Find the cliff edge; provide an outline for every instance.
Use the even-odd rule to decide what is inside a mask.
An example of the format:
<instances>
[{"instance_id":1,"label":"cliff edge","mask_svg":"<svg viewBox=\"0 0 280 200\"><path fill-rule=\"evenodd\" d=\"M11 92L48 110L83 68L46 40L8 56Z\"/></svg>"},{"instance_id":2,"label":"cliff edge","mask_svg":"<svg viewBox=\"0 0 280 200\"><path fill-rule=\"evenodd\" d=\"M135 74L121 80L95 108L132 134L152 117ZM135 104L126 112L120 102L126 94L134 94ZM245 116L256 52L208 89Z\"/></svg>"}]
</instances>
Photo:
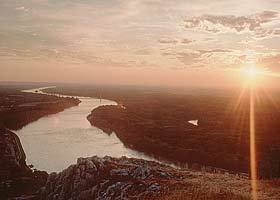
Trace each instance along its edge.
<instances>
[{"instance_id":1,"label":"cliff edge","mask_svg":"<svg viewBox=\"0 0 280 200\"><path fill-rule=\"evenodd\" d=\"M59 173L53 173L49 176L45 187L40 190L40 200L54 200L58 199L63 200L73 199L86 200L95 199L99 200L104 199L110 200L133 199L194 199L198 200L203 199L214 200L219 200L223 199L230 200L246 200L250 199L250 180L231 175L204 173L196 171L177 169L160 164L156 162L124 157L118 158L114 158L106 156L102 158L95 156L93 157L77 159L77 164L71 165L66 169ZM279 194L270 191L269 195L265 194L259 194L260 199L277 199Z\"/></svg>"},{"instance_id":2,"label":"cliff edge","mask_svg":"<svg viewBox=\"0 0 280 200\"><path fill-rule=\"evenodd\" d=\"M29 168L26 164L26 157L18 136L14 133L2 127L0 130L0 199L9 199L20 196L24 195L31 199L36 197L36 191L45 184L48 175L46 172L38 171L34 171Z\"/></svg>"}]
</instances>

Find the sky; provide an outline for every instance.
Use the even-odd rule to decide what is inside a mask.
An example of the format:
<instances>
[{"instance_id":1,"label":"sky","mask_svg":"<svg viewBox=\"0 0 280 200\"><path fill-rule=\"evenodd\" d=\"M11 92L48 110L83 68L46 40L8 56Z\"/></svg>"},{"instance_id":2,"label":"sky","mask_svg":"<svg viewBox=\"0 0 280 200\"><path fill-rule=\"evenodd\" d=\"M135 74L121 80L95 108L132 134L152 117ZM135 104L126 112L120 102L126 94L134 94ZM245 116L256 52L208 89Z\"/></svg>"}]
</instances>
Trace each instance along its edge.
<instances>
[{"instance_id":1,"label":"sky","mask_svg":"<svg viewBox=\"0 0 280 200\"><path fill-rule=\"evenodd\" d=\"M213 85L238 84L242 80L237 72L239 68L253 65L275 73L280 72L280 0L172 0L28 0L0 0L0 81L34 81L123 84L189 86L196 85Z\"/></svg>"}]
</instances>

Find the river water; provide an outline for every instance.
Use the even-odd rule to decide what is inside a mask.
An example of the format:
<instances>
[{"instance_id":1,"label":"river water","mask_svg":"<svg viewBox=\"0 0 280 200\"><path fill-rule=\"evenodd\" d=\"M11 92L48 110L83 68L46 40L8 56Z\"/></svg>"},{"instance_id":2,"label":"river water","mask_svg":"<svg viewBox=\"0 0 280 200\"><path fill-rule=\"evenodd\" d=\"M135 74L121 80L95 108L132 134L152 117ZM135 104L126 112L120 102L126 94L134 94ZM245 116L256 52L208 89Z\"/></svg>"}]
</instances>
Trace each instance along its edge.
<instances>
[{"instance_id":1,"label":"river water","mask_svg":"<svg viewBox=\"0 0 280 200\"><path fill-rule=\"evenodd\" d=\"M98 156L103 156L107 155L115 157L119 157L123 156L153 160L152 158L142 153L126 148L114 133L110 135L95 127L91 126L86 117L95 108L102 105L116 105L116 102L102 99L103 100L87 97L78 97L81 101L80 105L65 110L59 113L43 117L38 120L27 125L21 129L15 132L19 137L27 157L27 163L32 165L37 169L49 172L57 172L66 168L70 165L76 163L77 158L81 157ZM42 93L41 88L37 88L39 89L26 90L23 92Z\"/></svg>"}]
</instances>

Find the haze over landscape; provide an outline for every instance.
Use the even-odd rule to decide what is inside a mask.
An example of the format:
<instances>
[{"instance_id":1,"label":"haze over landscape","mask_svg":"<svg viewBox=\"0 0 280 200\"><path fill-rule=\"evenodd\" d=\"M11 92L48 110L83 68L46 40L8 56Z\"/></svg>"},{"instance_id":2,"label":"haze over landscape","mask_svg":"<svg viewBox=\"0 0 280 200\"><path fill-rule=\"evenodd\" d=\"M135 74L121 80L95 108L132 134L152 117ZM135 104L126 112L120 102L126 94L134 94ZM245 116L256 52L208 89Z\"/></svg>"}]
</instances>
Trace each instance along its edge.
<instances>
[{"instance_id":1,"label":"haze over landscape","mask_svg":"<svg viewBox=\"0 0 280 200\"><path fill-rule=\"evenodd\" d=\"M0 13L0 66L1 70L0 79L4 81L29 81L125 84L187 86L200 85L204 86L239 85L242 78L234 71L242 67L253 65L275 72L279 72L280 53L279 41L280 33L279 17L280 3L276 0L235 0L225 1L215 0L210 2L205 0L193 1L178 0L172 1L151 0L113 1L63 0L59 1L49 0L10 0L1 2ZM271 78L267 81L272 86L277 80Z\"/></svg>"}]
</instances>

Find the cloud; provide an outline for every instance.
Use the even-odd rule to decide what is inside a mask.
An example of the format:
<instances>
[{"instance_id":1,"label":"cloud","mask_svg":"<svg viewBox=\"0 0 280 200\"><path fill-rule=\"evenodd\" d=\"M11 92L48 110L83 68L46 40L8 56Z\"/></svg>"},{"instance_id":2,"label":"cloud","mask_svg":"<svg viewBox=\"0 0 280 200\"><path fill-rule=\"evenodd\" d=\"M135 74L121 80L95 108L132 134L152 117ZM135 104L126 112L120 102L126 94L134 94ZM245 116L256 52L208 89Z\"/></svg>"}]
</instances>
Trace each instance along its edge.
<instances>
[{"instance_id":1,"label":"cloud","mask_svg":"<svg viewBox=\"0 0 280 200\"><path fill-rule=\"evenodd\" d=\"M225 15L203 15L198 17L194 17L188 18L184 20L185 24L185 28L189 29L194 28L198 28L208 32L216 33L223 32L233 31L237 32L248 31L255 32L259 31L262 27L263 24L271 22L278 19L278 14L280 13L273 11L263 11L263 12L252 15L245 16Z\"/></svg>"},{"instance_id":2,"label":"cloud","mask_svg":"<svg viewBox=\"0 0 280 200\"><path fill-rule=\"evenodd\" d=\"M158 40L159 43L164 44L176 44L179 42L175 39L167 38L162 38Z\"/></svg>"},{"instance_id":3,"label":"cloud","mask_svg":"<svg viewBox=\"0 0 280 200\"><path fill-rule=\"evenodd\" d=\"M193 42L194 42L194 40L186 38L185 38L181 40L181 43L184 44L189 44Z\"/></svg>"},{"instance_id":4,"label":"cloud","mask_svg":"<svg viewBox=\"0 0 280 200\"><path fill-rule=\"evenodd\" d=\"M227 53L232 52L232 50L226 49L213 49L209 50L199 50L199 51L201 55L205 54L220 53Z\"/></svg>"},{"instance_id":5,"label":"cloud","mask_svg":"<svg viewBox=\"0 0 280 200\"><path fill-rule=\"evenodd\" d=\"M274 30L274 35L279 36L280 36L280 29L276 29L278 30Z\"/></svg>"},{"instance_id":6,"label":"cloud","mask_svg":"<svg viewBox=\"0 0 280 200\"><path fill-rule=\"evenodd\" d=\"M133 52L137 55L150 55L152 52L148 49L140 49Z\"/></svg>"},{"instance_id":7,"label":"cloud","mask_svg":"<svg viewBox=\"0 0 280 200\"><path fill-rule=\"evenodd\" d=\"M199 60L201 56L202 55L198 52L178 52L176 55L177 59L186 65L192 65L197 64L195 63L199 62Z\"/></svg>"},{"instance_id":8,"label":"cloud","mask_svg":"<svg viewBox=\"0 0 280 200\"><path fill-rule=\"evenodd\" d=\"M262 66L268 68L273 71L278 71L279 73L280 69L280 54L273 54L269 55L265 55L260 58L258 62L260 66Z\"/></svg>"},{"instance_id":9,"label":"cloud","mask_svg":"<svg viewBox=\"0 0 280 200\"><path fill-rule=\"evenodd\" d=\"M30 9L23 7L25 6L19 6L21 7L16 7L15 10L26 12L30 11L28 10Z\"/></svg>"},{"instance_id":10,"label":"cloud","mask_svg":"<svg viewBox=\"0 0 280 200\"><path fill-rule=\"evenodd\" d=\"M270 36L274 34L274 30L268 29L264 29L260 28L256 30L254 35L256 39L257 37L257 39L260 38L265 38Z\"/></svg>"},{"instance_id":11,"label":"cloud","mask_svg":"<svg viewBox=\"0 0 280 200\"><path fill-rule=\"evenodd\" d=\"M279 13L274 11L264 11L261 13L259 13L255 15L255 18L259 20L261 24L262 23L267 23L272 21L276 19L277 18Z\"/></svg>"},{"instance_id":12,"label":"cloud","mask_svg":"<svg viewBox=\"0 0 280 200\"><path fill-rule=\"evenodd\" d=\"M162 38L157 41L161 44L176 44L180 42L182 44L189 44L195 41L196 40L193 40L188 38L178 39L166 38Z\"/></svg>"},{"instance_id":13,"label":"cloud","mask_svg":"<svg viewBox=\"0 0 280 200\"><path fill-rule=\"evenodd\" d=\"M162 52L162 56L167 56L170 58L175 58L177 59L186 66L195 68L210 65L214 63L220 63L215 65L220 65L227 64L224 62L230 62L225 60L227 60L227 59L231 60L233 56L232 54L233 50L227 49L209 49L197 50L187 49L179 52L173 51Z\"/></svg>"}]
</instances>

